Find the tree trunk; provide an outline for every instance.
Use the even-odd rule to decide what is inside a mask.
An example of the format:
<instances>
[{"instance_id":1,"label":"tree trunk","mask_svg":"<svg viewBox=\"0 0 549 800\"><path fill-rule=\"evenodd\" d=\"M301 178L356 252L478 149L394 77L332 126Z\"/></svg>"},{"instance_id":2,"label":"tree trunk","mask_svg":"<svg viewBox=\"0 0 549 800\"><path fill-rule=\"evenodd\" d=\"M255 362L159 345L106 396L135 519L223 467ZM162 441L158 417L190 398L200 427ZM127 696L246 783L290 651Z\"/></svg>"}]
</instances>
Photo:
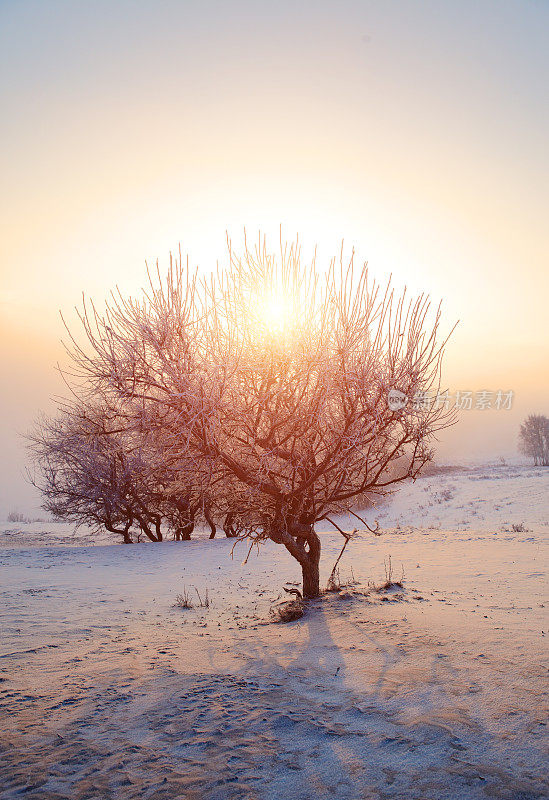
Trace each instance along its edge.
<instances>
[{"instance_id":1,"label":"tree trunk","mask_svg":"<svg viewBox=\"0 0 549 800\"><path fill-rule=\"evenodd\" d=\"M234 517L234 513L230 512L226 516L223 526L223 529L227 538L236 538L238 535L234 527L233 523Z\"/></svg>"},{"instance_id":2,"label":"tree trunk","mask_svg":"<svg viewBox=\"0 0 549 800\"><path fill-rule=\"evenodd\" d=\"M308 599L317 598L320 594L319 566L321 551L321 544L312 524L299 522L294 522L289 525L286 523L271 527L269 538L276 543L284 545L288 551L300 564L302 568L303 588L303 596Z\"/></svg>"},{"instance_id":3,"label":"tree trunk","mask_svg":"<svg viewBox=\"0 0 549 800\"><path fill-rule=\"evenodd\" d=\"M124 528L123 536L125 545L126 544L132 544L133 542L129 532L131 527L133 523L133 518L130 518L126 524Z\"/></svg>"},{"instance_id":4,"label":"tree trunk","mask_svg":"<svg viewBox=\"0 0 549 800\"><path fill-rule=\"evenodd\" d=\"M191 541L191 535L194 529L194 521L186 521L175 528L174 535L175 541Z\"/></svg>"},{"instance_id":5,"label":"tree trunk","mask_svg":"<svg viewBox=\"0 0 549 800\"><path fill-rule=\"evenodd\" d=\"M107 522L108 523L104 523L105 528L107 531L122 535L124 544L132 544L133 541L129 533L129 529L132 523L128 523L123 529L118 529L113 525Z\"/></svg>"},{"instance_id":6,"label":"tree trunk","mask_svg":"<svg viewBox=\"0 0 549 800\"><path fill-rule=\"evenodd\" d=\"M303 583L303 597L309 599L318 597L320 594L320 582L319 567L321 551L321 547L320 540L317 534L313 531L307 538L308 549L307 558L301 562Z\"/></svg>"},{"instance_id":7,"label":"tree trunk","mask_svg":"<svg viewBox=\"0 0 549 800\"><path fill-rule=\"evenodd\" d=\"M145 525L146 526L141 526L143 532L151 542L157 542L161 541L150 529L149 527Z\"/></svg>"},{"instance_id":8,"label":"tree trunk","mask_svg":"<svg viewBox=\"0 0 549 800\"><path fill-rule=\"evenodd\" d=\"M204 503L203 511L205 519L210 528L210 534L209 538L214 540L216 533L216 526L210 514L210 509L209 504Z\"/></svg>"},{"instance_id":9,"label":"tree trunk","mask_svg":"<svg viewBox=\"0 0 549 800\"><path fill-rule=\"evenodd\" d=\"M174 537L176 541L187 541L191 540L191 535L194 529L195 516L197 508L189 502L189 493L182 498L172 498L172 502L176 509L176 514L174 517L175 524Z\"/></svg>"},{"instance_id":10,"label":"tree trunk","mask_svg":"<svg viewBox=\"0 0 549 800\"><path fill-rule=\"evenodd\" d=\"M156 542L162 541L162 537L160 533L160 539L152 532L148 524L145 520L140 517L136 517L139 525L142 531L151 541Z\"/></svg>"}]
</instances>

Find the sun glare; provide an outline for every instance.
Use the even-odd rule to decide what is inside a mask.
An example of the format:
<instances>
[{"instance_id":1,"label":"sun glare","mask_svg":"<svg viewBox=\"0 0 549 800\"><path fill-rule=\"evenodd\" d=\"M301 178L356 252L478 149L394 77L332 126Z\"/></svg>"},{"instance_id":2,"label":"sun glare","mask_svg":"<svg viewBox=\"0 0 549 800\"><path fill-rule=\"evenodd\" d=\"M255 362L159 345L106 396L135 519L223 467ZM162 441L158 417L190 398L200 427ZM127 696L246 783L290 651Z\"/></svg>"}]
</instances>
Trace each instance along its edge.
<instances>
[{"instance_id":1,"label":"sun glare","mask_svg":"<svg viewBox=\"0 0 549 800\"><path fill-rule=\"evenodd\" d=\"M265 305L264 311L265 315L265 321L268 327L272 329L285 329L288 316L288 304L285 298L280 296L276 296L268 299Z\"/></svg>"},{"instance_id":2,"label":"sun glare","mask_svg":"<svg viewBox=\"0 0 549 800\"><path fill-rule=\"evenodd\" d=\"M288 333L292 323L292 305L289 299L280 293L273 293L262 298L258 304L256 312L258 319L259 326L266 334L277 338L282 337Z\"/></svg>"}]
</instances>

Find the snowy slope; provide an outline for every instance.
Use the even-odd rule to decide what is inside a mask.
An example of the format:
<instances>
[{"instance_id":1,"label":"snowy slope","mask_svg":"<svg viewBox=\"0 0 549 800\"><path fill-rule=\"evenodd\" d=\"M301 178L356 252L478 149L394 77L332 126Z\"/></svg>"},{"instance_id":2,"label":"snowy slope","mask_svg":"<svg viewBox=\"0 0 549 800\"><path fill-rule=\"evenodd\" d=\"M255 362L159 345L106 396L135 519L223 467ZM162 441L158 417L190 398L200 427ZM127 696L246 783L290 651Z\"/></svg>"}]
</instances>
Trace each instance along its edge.
<instances>
[{"instance_id":1,"label":"snowy slope","mask_svg":"<svg viewBox=\"0 0 549 800\"><path fill-rule=\"evenodd\" d=\"M431 476L403 486L390 501L366 513L379 519L381 536L365 532L345 550L340 573L347 587L310 604L303 619L286 625L269 624L269 610L287 582L299 582L299 567L284 550L270 542L243 564L247 548L224 539L131 546L90 546L89 533L38 523L3 534L0 555L0 706L3 721L0 736L0 798L121 798L258 799L398 798L420 800L496 798L531 800L549 796L544 760L547 741L547 559L549 470L493 466ZM341 546L341 535L327 530L323 535L322 581L326 580ZM390 555L395 579L404 574L403 588L378 591ZM195 607L178 608L175 597L187 589ZM207 608L197 605L207 590L212 604Z\"/></svg>"}]
</instances>

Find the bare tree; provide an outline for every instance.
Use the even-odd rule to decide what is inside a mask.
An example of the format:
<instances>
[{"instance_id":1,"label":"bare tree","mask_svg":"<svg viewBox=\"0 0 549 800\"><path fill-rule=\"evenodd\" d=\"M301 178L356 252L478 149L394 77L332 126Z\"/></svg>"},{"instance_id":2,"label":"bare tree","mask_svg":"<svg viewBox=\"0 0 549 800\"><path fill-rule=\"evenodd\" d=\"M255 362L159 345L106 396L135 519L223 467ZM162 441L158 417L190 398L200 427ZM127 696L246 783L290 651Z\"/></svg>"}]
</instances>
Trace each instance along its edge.
<instances>
[{"instance_id":1,"label":"bare tree","mask_svg":"<svg viewBox=\"0 0 549 800\"><path fill-rule=\"evenodd\" d=\"M277 255L268 251L264 238L238 257L229 245L229 265L201 283L180 258L171 259L167 277L151 276L150 286L139 302L114 295L103 314L84 306L81 317L87 340L81 345L73 338L71 352L75 377L91 396L115 395L123 418L125 405L156 407L156 419L171 419L163 439L201 474L208 474L209 514L224 520L228 529L255 542L268 539L285 546L302 566L304 596L318 596L321 543L314 525L326 520L334 525L334 514L353 513L373 496L384 494L404 479L415 477L432 456L431 443L437 432L453 422L453 413L433 402L412 403L412 398L439 391L442 353L447 339L439 340L440 307L432 312L426 296L413 299L370 281L366 265L356 266L353 258L333 260L325 273L302 261L299 243L281 243ZM397 409L388 402L391 389L408 401Z\"/></svg>"},{"instance_id":2,"label":"bare tree","mask_svg":"<svg viewBox=\"0 0 549 800\"><path fill-rule=\"evenodd\" d=\"M172 532L176 540L190 539L200 504L200 488L190 482L184 465L172 457L163 447L154 427L142 436L139 426L130 427L128 412L121 418L104 406L73 405L63 405L56 419L43 418L28 437L39 475L31 479L44 495L43 507L56 518L95 528L104 527L107 531L121 535L125 543L131 543L136 535L142 534L152 541L162 541L167 530Z\"/></svg>"},{"instance_id":3,"label":"bare tree","mask_svg":"<svg viewBox=\"0 0 549 800\"><path fill-rule=\"evenodd\" d=\"M113 437L98 436L97 421L64 412L54 419L43 419L29 436L32 450L39 477L31 480L43 493L43 507L55 518L86 525L98 529L104 526L108 531L121 535L125 543L132 543L131 529L135 521L130 500L130 485L136 483L135 466L131 476L125 454L115 445Z\"/></svg>"},{"instance_id":4,"label":"bare tree","mask_svg":"<svg viewBox=\"0 0 549 800\"><path fill-rule=\"evenodd\" d=\"M519 448L522 453L527 456L533 458L535 465L545 466L549 466L549 420L546 416L533 414L528 416L520 428L519 441Z\"/></svg>"}]
</instances>

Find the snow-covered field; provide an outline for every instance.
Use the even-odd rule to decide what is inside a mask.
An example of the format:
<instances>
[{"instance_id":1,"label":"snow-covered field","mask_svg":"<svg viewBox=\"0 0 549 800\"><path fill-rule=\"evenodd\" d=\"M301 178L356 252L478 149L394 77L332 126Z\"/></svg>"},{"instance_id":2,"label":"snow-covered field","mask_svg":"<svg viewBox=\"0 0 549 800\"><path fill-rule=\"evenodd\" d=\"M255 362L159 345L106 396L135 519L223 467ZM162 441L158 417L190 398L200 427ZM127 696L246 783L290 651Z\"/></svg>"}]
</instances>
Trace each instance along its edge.
<instances>
[{"instance_id":1,"label":"snow-covered field","mask_svg":"<svg viewBox=\"0 0 549 800\"><path fill-rule=\"evenodd\" d=\"M367 532L349 544L341 564L341 578L351 585L310 604L303 619L287 624L269 624L269 609L285 582L299 581L299 567L282 548L268 543L244 565L247 546L239 545L231 559L232 542L224 539L128 546L94 545L90 533L55 524L6 525L0 532L1 601L0 606L0 798L58 798L310 800L318 798L432 800L482 798L528 800L549 797L545 763L547 739L547 542L549 530L549 469L493 465L447 472L404 485L392 500L366 512L370 522L379 519L381 537ZM327 531L323 537L323 578L324 582L341 547L341 535ZM389 555L396 581L404 574L403 589L374 591L384 578ZM195 607L178 608L175 597L187 589ZM209 608L198 604L208 590Z\"/></svg>"}]
</instances>

